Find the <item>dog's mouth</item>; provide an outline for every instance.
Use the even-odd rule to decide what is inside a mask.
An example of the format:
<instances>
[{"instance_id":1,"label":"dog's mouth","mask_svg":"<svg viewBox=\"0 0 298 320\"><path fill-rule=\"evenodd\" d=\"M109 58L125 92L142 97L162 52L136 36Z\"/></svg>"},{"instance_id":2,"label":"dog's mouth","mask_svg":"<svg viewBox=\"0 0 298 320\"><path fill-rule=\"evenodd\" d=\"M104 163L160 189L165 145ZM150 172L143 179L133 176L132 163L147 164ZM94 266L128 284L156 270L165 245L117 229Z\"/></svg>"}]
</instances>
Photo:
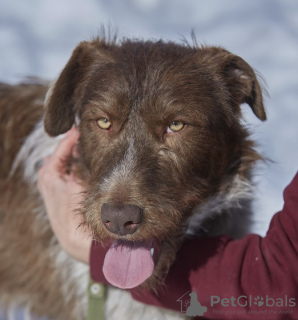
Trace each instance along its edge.
<instances>
[{"instance_id":1,"label":"dog's mouth","mask_svg":"<svg viewBox=\"0 0 298 320\"><path fill-rule=\"evenodd\" d=\"M112 285L122 289L129 289L137 287L148 279L153 273L160 254L160 244L156 241L152 240L146 241L135 241L115 240L110 247L105 256L103 267L103 273L108 282Z\"/></svg>"}]
</instances>

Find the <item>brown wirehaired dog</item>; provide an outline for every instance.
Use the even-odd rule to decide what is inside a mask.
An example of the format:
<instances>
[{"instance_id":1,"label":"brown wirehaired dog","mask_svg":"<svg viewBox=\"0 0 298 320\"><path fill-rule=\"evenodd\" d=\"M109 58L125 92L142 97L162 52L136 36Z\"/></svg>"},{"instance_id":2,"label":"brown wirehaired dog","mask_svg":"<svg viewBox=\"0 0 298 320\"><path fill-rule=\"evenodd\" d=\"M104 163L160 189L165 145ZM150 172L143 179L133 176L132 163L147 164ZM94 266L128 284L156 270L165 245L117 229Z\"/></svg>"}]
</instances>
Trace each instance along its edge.
<instances>
[{"instance_id":1,"label":"brown wirehaired dog","mask_svg":"<svg viewBox=\"0 0 298 320\"><path fill-rule=\"evenodd\" d=\"M246 102L259 119L265 120L261 89L253 69L242 59L219 47L203 47L159 41L110 41L101 38L80 43L57 80L48 88L43 84L0 85L0 126L1 160L0 183L0 235L0 286L1 304L12 312L16 306L24 306L29 313L60 319L85 319L85 290L88 268L68 257L61 249L51 230L36 186L37 172L44 157L52 153L59 140L58 136L76 125L80 131L79 158L75 160L76 171L86 188L86 194L80 210L85 222L92 229L93 237L104 245L112 243L105 258L104 273L109 282L118 288L130 288L145 285L150 288L157 288L164 278L184 238L188 233L213 235L223 233L239 235L246 226L245 219L249 211L252 188L250 181L252 167L260 158L242 122L240 105ZM119 289L110 288L106 305L106 319L115 319L179 319L181 315L164 311L132 301L130 295Z\"/></svg>"}]
</instances>

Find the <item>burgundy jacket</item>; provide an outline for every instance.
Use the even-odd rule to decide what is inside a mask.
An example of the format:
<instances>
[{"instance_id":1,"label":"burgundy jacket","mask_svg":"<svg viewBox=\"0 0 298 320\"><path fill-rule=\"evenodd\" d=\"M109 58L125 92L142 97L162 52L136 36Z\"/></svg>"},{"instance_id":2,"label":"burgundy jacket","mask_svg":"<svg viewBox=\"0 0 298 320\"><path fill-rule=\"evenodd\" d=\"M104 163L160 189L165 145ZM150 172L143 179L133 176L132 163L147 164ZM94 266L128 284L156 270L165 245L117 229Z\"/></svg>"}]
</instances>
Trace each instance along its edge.
<instances>
[{"instance_id":1,"label":"burgundy jacket","mask_svg":"<svg viewBox=\"0 0 298 320\"><path fill-rule=\"evenodd\" d=\"M147 304L170 309L185 313L190 304L190 292L197 292L197 297L192 302L197 300L196 306L200 306L204 313L196 319L250 319L266 319L270 320L281 319L298 319L298 172L290 185L284 191L284 209L273 216L268 232L264 238L254 234L250 234L239 240L234 240L226 236L210 238L204 237L192 237L187 239L178 253L176 261L172 266L165 280L165 286L156 293L134 289L129 290L134 299ZM93 280L106 284L108 283L103 274L102 267L106 250L94 241L91 250L90 272Z\"/></svg>"}]
</instances>

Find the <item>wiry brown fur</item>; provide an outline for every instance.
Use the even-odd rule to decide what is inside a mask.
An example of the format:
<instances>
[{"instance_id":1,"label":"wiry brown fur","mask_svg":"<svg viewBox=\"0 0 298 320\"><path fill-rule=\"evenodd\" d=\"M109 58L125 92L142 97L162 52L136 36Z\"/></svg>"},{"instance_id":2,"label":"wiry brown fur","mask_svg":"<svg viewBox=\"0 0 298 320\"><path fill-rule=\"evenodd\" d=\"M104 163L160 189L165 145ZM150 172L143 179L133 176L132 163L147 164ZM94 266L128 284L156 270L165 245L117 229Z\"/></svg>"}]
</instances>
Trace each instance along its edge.
<instances>
[{"instance_id":1,"label":"wiry brown fur","mask_svg":"<svg viewBox=\"0 0 298 320\"><path fill-rule=\"evenodd\" d=\"M78 127L81 133L79 144L81 177L86 183L86 197L80 211L96 239L103 242L121 237L129 241L141 241L153 239L162 242L161 255L153 275L146 284L152 288L161 281L175 259L175 255L183 240L189 219L194 208L220 193L228 192L234 177L238 175L241 180L249 179L252 166L259 158L248 138L248 133L241 123L240 104L245 103L249 104L256 116L262 120L266 119L259 83L251 67L239 57L219 47L195 47L178 45L174 43L133 41L125 40L120 44L99 39L88 42L83 42L78 46L58 79L52 86L45 102L44 124L46 132L51 136L56 136L67 131L79 119ZM42 207L35 189L31 190L23 180L21 167L9 178L12 162L24 140L42 114L42 103L46 90L45 86L27 85L13 87L3 85L1 89L0 114L0 125L2 165L0 173L1 225L0 253L2 261L0 267L0 295L13 296L21 291L28 296L35 312L62 319L72 319L68 313L76 299L65 300L59 286L59 273L53 265L50 244L52 234L45 220L42 227L36 227L35 210ZM100 218L101 207L105 203L120 205L134 204L144 209L144 221L135 233L125 236L112 235L103 225ZM211 234L228 231L213 218L212 223L207 220L204 226ZM172 121L182 121L187 125L177 133L165 132ZM111 130L102 130L95 124L99 118L108 118L112 125ZM226 219L228 214L224 211L221 216ZM38 98L39 103L31 103Z\"/></svg>"}]
</instances>

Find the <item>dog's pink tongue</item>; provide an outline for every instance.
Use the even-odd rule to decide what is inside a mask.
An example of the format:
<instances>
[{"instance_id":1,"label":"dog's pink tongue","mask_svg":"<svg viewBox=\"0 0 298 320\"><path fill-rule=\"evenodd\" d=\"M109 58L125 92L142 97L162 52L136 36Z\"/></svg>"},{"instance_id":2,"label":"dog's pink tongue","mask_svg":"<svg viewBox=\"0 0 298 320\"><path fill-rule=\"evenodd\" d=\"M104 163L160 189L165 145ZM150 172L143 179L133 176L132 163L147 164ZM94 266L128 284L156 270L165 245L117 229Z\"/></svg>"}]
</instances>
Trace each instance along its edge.
<instances>
[{"instance_id":1,"label":"dog's pink tongue","mask_svg":"<svg viewBox=\"0 0 298 320\"><path fill-rule=\"evenodd\" d=\"M154 270L154 262L150 252L151 248L151 242L131 242L115 241L106 254L103 267L103 273L109 283L119 288L126 289L134 288L142 283L151 276Z\"/></svg>"}]
</instances>

